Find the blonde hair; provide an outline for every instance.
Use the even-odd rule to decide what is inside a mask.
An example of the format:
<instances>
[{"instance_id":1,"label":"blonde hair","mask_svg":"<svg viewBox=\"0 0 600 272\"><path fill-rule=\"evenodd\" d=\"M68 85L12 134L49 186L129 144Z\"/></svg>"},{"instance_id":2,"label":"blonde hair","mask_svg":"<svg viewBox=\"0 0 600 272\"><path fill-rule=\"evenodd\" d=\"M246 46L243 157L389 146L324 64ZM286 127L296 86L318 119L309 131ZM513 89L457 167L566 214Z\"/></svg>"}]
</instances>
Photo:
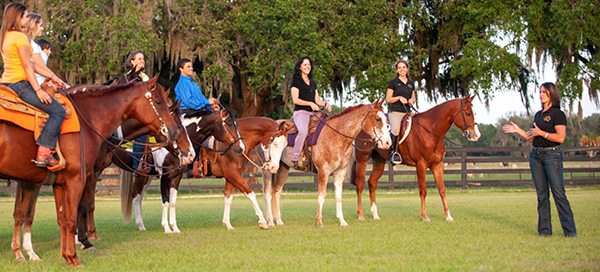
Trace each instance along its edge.
<instances>
[{"instance_id":1,"label":"blonde hair","mask_svg":"<svg viewBox=\"0 0 600 272\"><path fill-rule=\"evenodd\" d=\"M38 26L42 21L42 16L36 13L29 13L27 16L27 23L26 23L24 31L30 40L33 40L38 30Z\"/></svg>"}]
</instances>

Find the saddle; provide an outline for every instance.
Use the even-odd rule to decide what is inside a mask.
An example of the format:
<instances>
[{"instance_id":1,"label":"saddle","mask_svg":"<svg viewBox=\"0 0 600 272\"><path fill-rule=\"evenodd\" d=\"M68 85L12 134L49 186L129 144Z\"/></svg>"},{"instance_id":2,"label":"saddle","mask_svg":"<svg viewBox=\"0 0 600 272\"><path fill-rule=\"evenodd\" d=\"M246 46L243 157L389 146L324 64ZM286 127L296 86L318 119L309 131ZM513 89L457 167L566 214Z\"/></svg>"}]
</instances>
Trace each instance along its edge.
<instances>
[{"instance_id":1,"label":"saddle","mask_svg":"<svg viewBox=\"0 0 600 272\"><path fill-rule=\"evenodd\" d=\"M301 160L298 165L302 165L301 170L305 170L316 173L316 168L312 161L312 150L313 146L317 144L319 135L327 120L329 116L324 112L319 112L311 115L308 128L308 134L306 138L303 146ZM294 147L295 143L295 140L298 132L297 128L294 124L288 131L288 146Z\"/></svg>"},{"instance_id":2,"label":"saddle","mask_svg":"<svg viewBox=\"0 0 600 272\"><path fill-rule=\"evenodd\" d=\"M193 163L192 171L192 175L196 178L200 178L206 176L212 176L211 163L206 153L206 149L217 149L217 142L213 136L211 136L205 141L200 149L200 154Z\"/></svg>"},{"instance_id":3,"label":"saddle","mask_svg":"<svg viewBox=\"0 0 600 272\"><path fill-rule=\"evenodd\" d=\"M409 134L411 129L412 123L412 116L415 114L410 113L405 115L404 116L401 121L401 125L398 137L399 139L398 144L397 142L397 147L399 147L407 137Z\"/></svg>"},{"instance_id":4,"label":"saddle","mask_svg":"<svg viewBox=\"0 0 600 272\"><path fill-rule=\"evenodd\" d=\"M21 99L18 96L13 90L6 86L0 84L0 119L14 124L26 130L34 132L34 141L37 140L48 118L48 114L32 106ZM61 127L61 134L79 132L80 126L78 118L76 114L72 114L74 110L73 106L65 96L59 93L55 93L52 89L51 83L45 82L42 86L45 90L57 100L65 109L66 113L66 117ZM48 166L47 169L51 171L57 171L65 168L66 162L60 151L58 142L55 150L60 162L57 166L52 167Z\"/></svg>"}]
</instances>

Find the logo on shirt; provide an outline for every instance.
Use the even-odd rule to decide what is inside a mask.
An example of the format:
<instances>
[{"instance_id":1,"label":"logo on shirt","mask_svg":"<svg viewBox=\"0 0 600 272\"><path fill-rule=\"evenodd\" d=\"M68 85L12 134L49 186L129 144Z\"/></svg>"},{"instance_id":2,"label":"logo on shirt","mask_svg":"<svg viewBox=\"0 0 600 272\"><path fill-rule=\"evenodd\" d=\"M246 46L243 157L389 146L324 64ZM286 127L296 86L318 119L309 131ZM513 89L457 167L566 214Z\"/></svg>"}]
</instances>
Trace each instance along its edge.
<instances>
[{"instance_id":1,"label":"logo on shirt","mask_svg":"<svg viewBox=\"0 0 600 272\"><path fill-rule=\"evenodd\" d=\"M550 122L551 120L551 116L546 116L546 118L545 116L543 120L546 122Z\"/></svg>"},{"instance_id":2,"label":"logo on shirt","mask_svg":"<svg viewBox=\"0 0 600 272\"><path fill-rule=\"evenodd\" d=\"M412 84L410 84L406 85L410 88L413 88Z\"/></svg>"}]
</instances>

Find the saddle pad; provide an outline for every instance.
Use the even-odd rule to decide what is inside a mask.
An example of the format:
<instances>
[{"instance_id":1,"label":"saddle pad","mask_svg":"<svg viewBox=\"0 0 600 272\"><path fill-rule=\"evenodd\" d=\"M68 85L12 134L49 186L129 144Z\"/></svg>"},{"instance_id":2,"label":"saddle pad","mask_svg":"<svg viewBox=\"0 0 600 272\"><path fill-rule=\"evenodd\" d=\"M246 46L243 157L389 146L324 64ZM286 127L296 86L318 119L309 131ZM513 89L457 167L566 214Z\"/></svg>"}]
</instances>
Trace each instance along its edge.
<instances>
[{"instance_id":1,"label":"saddle pad","mask_svg":"<svg viewBox=\"0 0 600 272\"><path fill-rule=\"evenodd\" d=\"M318 138L328 118L329 117L325 117L319 124L315 132L307 136L306 141L307 146L312 146L317 144L318 140ZM293 134L289 134L288 137L288 146L293 147L295 143L295 140L297 136L297 132Z\"/></svg>"},{"instance_id":2,"label":"saddle pad","mask_svg":"<svg viewBox=\"0 0 600 272\"><path fill-rule=\"evenodd\" d=\"M0 120L4 120L15 124L24 129L31 131L35 131L35 118L36 120L35 112L40 110L24 102L9 88L5 86L0 86ZM72 104L70 102L64 95L58 93L54 96L59 98L57 100L66 102L67 117L64 121L61 127L61 134L67 133L78 132L80 129L80 124Z\"/></svg>"}]
</instances>

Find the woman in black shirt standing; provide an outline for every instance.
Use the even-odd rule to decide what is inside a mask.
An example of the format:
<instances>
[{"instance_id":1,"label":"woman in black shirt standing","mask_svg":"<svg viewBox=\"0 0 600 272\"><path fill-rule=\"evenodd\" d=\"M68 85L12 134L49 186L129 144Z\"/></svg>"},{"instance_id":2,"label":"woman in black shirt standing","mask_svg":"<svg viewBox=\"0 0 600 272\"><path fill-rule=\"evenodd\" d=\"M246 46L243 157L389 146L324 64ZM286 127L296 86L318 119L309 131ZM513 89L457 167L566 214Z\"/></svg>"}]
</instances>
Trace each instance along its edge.
<instances>
[{"instance_id":1,"label":"woman in black shirt standing","mask_svg":"<svg viewBox=\"0 0 600 272\"><path fill-rule=\"evenodd\" d=\"M409 70L407 61L400 60L395 64L396 70L396 77L388 82L386 101L389 105L389 119L391 128L392 144L390 148L390 161L395 164L401 163L402 159L400 155L396 150L401 121L404 115L411 112L411 106L415 103L414 82L408 78L408 72Z\"/></svg>"},{"instance_id":2,"label":"woman in black shirt standing","mask_svg":"<svg viewBox=\"0 0 600 272\"><path fill-rule=\"evenodd\" d=\"M540 236L548 236L552 235L551 217L549 195L549 189L551 189L565 237L577 237L576 229L572 210L565 194L563 171L563 154L560 144L564 142L566 135L566 116L560 109L560 94L555 84L551 83L544 83L540 88L540 98L543 108L535 114L533 128L526 132L513 122L509 125L504 125L503 130L507 133L516 133L533 143L529 158L531 173L536 189L538 201L538 232Z\"/></svg>"},{"instance_id":3,"label":"woman in black shirt standing","mask_svg":"<svg viewBox=\"0 0 600 272\"><path fill-rule=\"evenodd\" d=\"M302 57L295 64L291 87L291 93L294 106L293 120L298 130L298 134L296 138L291 159L294 165L294 168L301 169L306 168L302 163L302 157L301 159L303 145L307 135L310 116L315 112L319 111L319 106L324 106L327 111L331 112L331 108L330 104L321 100L316 89L316 83L313 78L312 63L311 59L308 57Z\"/></svg>"}]
</instances>

